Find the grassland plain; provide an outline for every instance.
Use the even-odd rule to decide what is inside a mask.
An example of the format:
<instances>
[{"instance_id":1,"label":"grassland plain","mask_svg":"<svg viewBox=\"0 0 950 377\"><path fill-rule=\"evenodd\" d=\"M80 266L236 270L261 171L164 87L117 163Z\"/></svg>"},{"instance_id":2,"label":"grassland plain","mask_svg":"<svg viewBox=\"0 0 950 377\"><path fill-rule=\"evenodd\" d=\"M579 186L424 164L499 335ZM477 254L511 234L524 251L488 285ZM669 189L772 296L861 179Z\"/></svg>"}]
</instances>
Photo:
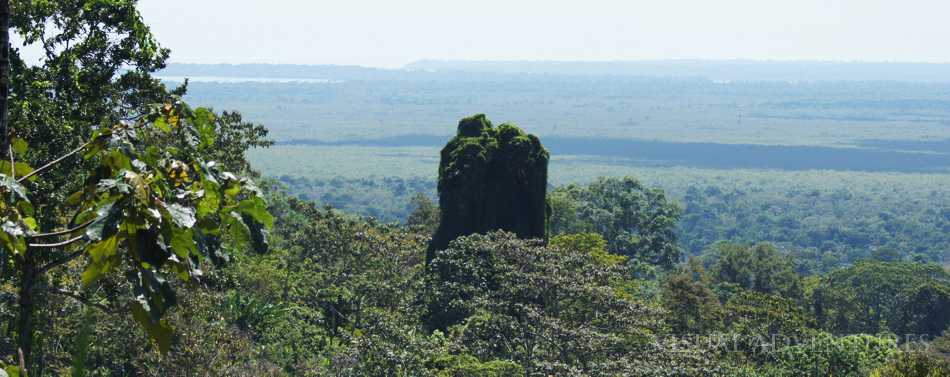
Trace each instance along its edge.
<instances>
[{"instance_id":1,"label":"grassland plain","mask_svg":"<svg viewBox=\"0 0 950 377\"><path fill-rule=\"evenodd\" d=\"M220 110L240 108L248 120L265 124L279 144L269 149L248 152L254 168L284 183L295 195L388 222L404 220L411 210L411 197L420 192L434 199L440 146L454 133L457 119L482 111L500 122L511 121L540 136L552 152L550 186L590 182L600 177L634 176L651 186L662 188L686 210L679 229L683 247L695 254L716 240L773 241L790 251L808 250L816 264L802 269L821 270L859 259L880 248L895 248L910 256L945 262L950 259L950 83L851 81L788 82L780 81L720 81L698 78L652 78L552 75L470 74L429 74L414 72L376 72L368 76L352 75L319 77L321 82L222 80L227 82L193 82L188 99L196 104L213 104Z\"/></svg>"},{"instance_id":2,"label":"grassland plain","mask_svg":"<svg viewBox=\"0 0 950 377\"><path fill-rule=\"evenodd\" d=\"M446 80L419 80L410 75L406 80L347 81L323 83L283 82L195 82L190 85L189 100L195 104L212 105L219 109L240 109L248 118L268 126L277 140L340 140L409 135L451 136L456 120L475 113L486 113L500 122L511 121L543 138L557 136L739 144L833 146L861 146L868 140L899 141L950 141L950 84L858 82L737 82L721 83L697 79L583 78L559 77L525 79L508 76Z\"/></svg>"},{"instance_id":3,"label":"grassland plain","mask_svg":"<svg viewBox=\"0 0 950 377\"><path fill-rule=\"evenodd\" d=\"M938 193L950 201L950 174L936 173L874 172L817 170L796 171L752 169L707 169L678 166L638 166L630 160L584 155L553 155L550 168L551 185L586 183L603 176L635 176L648 184L664 188L674 194L683 194L688 187L709 185L743 187L758 187L765 192L774 187L786 190L820 190L829 191L860 188L908 193L917 196ZM388 177L436 179L439 149L434 147L383 147L279 145L266 149L251 150L248 154L251 163L267 177L292 176L326 180L335 178L354 179L373 177Z\"/></svg>"}]
</instances>

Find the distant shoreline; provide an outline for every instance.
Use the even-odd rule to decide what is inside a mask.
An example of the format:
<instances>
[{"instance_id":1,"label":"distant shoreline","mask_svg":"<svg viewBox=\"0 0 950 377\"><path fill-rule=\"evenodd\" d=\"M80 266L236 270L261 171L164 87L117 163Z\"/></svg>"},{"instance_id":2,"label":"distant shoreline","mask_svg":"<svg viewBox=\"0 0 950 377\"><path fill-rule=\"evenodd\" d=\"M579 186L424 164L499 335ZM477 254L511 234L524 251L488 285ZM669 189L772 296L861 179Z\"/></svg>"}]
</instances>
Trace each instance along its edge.
<instances>
[{"instance_id":1,"label":"distant shoreline","mask_svg":"<svg viewBox=\"0 0 950 377\"><path fill-rule=\"evenodd\" d=\"M355 79L432 78L463 75L472 76L516 75L561 76L612 76L654 78L691 78L725 82L736 81L773 81L796 82L841 81L950 82L950 63L862 62L804 61L710 60L580 61L482 61L420 60L398 68L378 68L350 65L250 64L206 64L172 63L158 75L168 77L248 77L289 80L294 79L339 80Z\"/></svg>"}]
</instances>

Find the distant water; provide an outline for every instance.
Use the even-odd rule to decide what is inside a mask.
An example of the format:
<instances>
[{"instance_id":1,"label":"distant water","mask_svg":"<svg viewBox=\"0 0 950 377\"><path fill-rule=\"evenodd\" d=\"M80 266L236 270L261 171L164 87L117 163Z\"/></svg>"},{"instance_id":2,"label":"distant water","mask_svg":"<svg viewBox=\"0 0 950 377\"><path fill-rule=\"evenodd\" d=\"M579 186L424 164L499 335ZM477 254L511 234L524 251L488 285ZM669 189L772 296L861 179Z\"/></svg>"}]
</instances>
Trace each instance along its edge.
<instances>
[{"instance_id":1,"label":"distant water","mask_svg":"<svg viewBox=\"0 0 950 377\"><path fill-rule=\"evenodd\" d=\"M226 83L304 83L327 84L332 84L341 83L342 81L338 80L303 78L274 78L252 77L238 77L216 76L156 76L159 80L170 82L183 82L186 78L191 82Z\"/></svg>"}]
</instances>

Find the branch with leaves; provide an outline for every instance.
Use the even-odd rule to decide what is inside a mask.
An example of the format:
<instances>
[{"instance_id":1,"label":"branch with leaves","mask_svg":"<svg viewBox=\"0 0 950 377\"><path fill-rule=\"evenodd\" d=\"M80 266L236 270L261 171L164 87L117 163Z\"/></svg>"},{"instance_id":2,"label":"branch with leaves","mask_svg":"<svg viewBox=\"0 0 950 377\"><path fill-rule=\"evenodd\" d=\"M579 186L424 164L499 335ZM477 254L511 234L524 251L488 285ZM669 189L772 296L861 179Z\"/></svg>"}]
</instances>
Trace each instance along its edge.
<instances>
[{"instance_id":1,"label":"branch with leaves","mask_svg":"<svg viewBox=\"0 0 950 377\"><path fill-rule=\"evenodd\" d=\"M166 104L153 106L149 113L135 120L96 130L88 142L36 170L17 162L6 162L17 177L0 174L0 191L4 199L0 204L0 247L16 256L56 248L72 251L40 268L40 274L81 256L87 257L82 279L83 287L90 287L104 277L122 273L132 284L131 313L162 352L169 350L173 331L164 316L178 300L168 280L174 277L186 282L202 276L201 263L226 261L231 253L238 250L262 250L266 247L268 230L274 223L258 188L249 180L223 170L219 164L202 159L214 145L217 132L215 113L203 108L193 109L178 99ZM63 204L77 210L68 229L39 233L26 186L46 170L78 152L96 167L81 190L69 196ZM20 156L28 150L24 142L17 140L12 143L15 153Z\"/></svg>"}]
</instances>

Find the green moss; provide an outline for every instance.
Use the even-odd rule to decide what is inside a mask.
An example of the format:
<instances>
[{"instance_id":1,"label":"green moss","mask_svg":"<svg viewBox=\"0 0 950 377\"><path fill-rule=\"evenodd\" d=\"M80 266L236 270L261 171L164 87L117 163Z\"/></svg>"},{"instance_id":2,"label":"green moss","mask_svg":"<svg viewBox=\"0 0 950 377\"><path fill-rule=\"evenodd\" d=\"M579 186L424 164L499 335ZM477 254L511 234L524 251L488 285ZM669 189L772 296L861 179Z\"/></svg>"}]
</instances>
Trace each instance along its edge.
<instances>
[{"instance_id":1,"label":"green moss","mask_svg":"<svg viewBox=\"0 0 950 377\"><path fill-rule=\"evenodd\" d=\"M482 134L483 131L492 128L491 122L486 118L485 114L478 114L473 116L462 119L459 123L457 131L458 135L466 137L476 137Z\"/></svg>"},{"instance_id":2,"label":"green moss","mask_svg":"<svg viewBox=\"0 0 950 377\"><path fill-rule=\"evenodd\" d=\"M444 249L450 241L460 236L497 230L507 230L523 238L545 238L547 172L549 155L537 137L527 134L513 124L503 124L495 128L483 113L460 120L458 127L458 133L441 151L438 186L442 220L429 248L429 260L433 255L434 251Z\"/></svg>"}]
</instances>

